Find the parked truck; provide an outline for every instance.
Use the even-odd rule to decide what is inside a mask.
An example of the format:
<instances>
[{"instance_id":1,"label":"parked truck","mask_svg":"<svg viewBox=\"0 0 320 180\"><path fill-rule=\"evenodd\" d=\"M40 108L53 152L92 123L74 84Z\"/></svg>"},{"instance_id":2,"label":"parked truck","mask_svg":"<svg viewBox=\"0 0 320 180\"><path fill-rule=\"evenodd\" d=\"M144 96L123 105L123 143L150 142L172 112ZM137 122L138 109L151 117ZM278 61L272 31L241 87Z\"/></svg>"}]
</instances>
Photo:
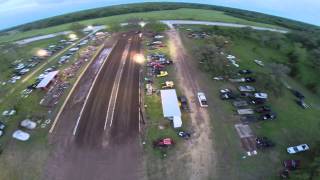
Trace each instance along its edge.
<instances>
[{"instance_id":1,"label":"parked truck","mask_svg":"<svg viewBox=\"0 0 320 180\"><path fill-rule=\"evenodd\" d=\"M207 99L206 98L204 93L202 92L198 92L197 94L200 106L203 107L208 107Z\"/></svg>"}]
</instances>

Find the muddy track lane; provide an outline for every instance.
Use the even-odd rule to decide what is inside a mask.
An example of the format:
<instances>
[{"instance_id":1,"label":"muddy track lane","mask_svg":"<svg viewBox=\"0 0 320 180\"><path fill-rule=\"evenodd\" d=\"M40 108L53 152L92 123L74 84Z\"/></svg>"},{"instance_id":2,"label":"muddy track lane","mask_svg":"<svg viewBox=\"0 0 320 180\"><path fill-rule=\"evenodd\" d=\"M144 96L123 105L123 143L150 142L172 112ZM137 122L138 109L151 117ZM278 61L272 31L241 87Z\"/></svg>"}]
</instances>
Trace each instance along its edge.
<instances>
[{"instance_id":1,"label":"muddy track lane","mask_svg":"<svg viewBox=\"0 0 320 180\"><path fill-rule=\"evenodd\" d=\"M54 140L52 144L54 146L51 155L47 161L46 172L44 172L43 179L50 180L110 180L138 180L143 179L144 171L142 165L142 150L139 141L139 115L138 111L139 99L139 65L133 61L133 56L140 51L140 47L141 39L133 33L119 37L118 42L109 56L100 73L94 82L90 95L86 98L87 94L83 94L82 99L87 99L84 107L82 102L75 105L73 101L68 102L55 130L52 134ZM82 86L86 86L85 82L78 87L70 98L73 99L78 96ZM113 111L113 115L106 115ZM79 120L78 126L75 124ZM81 115L81 109L84 109Z\"/></svg>"},{"instance_id":2,"label":"muddy track lane","mask_svg":"<svg viewBox=\"0 0 320 180\"><path fill-rule=\"evenodd\" d=\"M129 55L127 59L127 64L125 67L121 81L118 97L115 110L114 120L112 125L110 129L111 131L111 135L112 143L116 143L121 142L125 140L131 140L132 137L137 137L139 128L139 66L134 60L134 55L140 52L140 40L138 36L134 36L132 40L132 44Z\"/></svg>"},{"instance_id":3,"label":"muddy track lane","mask_svg":"<svg viewBox=\"0 0 320 180\"><path fill-rule=\"evenodd\" d=\"M115 75L120 65L120 60L122 56L123 51L128 43L127 39L120 39L113 52L108 59L109 63L102 68L101 72L94 85L86 105L85 105L82 116L79 120L78 128L76 131L76 141L79 146L90 146L90 147L103 145L101 143L104 130L103 128L106 116L108 103L109 102L111 93L115 79Z\"/></svg>"}]
</instances>

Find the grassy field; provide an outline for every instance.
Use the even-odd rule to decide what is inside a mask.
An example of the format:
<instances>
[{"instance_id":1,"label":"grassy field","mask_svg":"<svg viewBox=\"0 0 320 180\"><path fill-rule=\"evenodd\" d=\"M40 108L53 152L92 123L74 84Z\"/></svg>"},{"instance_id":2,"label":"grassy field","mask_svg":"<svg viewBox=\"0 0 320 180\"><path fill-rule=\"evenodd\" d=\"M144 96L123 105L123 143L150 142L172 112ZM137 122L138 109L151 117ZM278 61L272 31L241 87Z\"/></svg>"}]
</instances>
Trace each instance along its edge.
<instances>
[{"instance_id":1,"label":"grassy field","mask_svg":"<svg viewBox=\"0 0 320 180\"><path fill-rule=\"evenodd\" d=\"M203 83L211 93L207 97L212 100L215 108L211 109L211 114L213 121L213 135L216 142L219 142L215 146L219 157L218 162L218 177L212 178L213 179L278 179L278 174L282 166L281 161L287 159L301 159L304 165L309 164L312 151L295 155L288 155L286 151L286 147L303 143L309 144L312 149L319 134L319 125L318 118L320 114L319 107L320 100L319 97L311 93L296 81L288 77L283 78L289 85L305 94L307 103L313 105L312 108L305 110L298 106L294 101L294 97L288 90L284 90L284 94L277 98L272 95L269 104L278 115L277 119L273 121L259 122L251 125L256 135L270 137L277 145L272 149L263 151L259 151L257 156L242 158L245 153L240 144L240 140L234 128L234 124L239 122L238 117L234 115L233 107L228 103L219 99L218 94L219 89L224 88L235 88L233 84L226 82L219 82L211 80L204 72ZM250 69L256 72L271 71L268 69L259 67L252 61L257 58L264 60L265 63L269 63L276 59L283 60L287 59L284 55L273 49L262 47L258 44L246 40L234 39L231 48L232 54L240 59L240 67ZM192 40L183 36L183 41L191 53L195 46L203 44L204 40ZM195 65L197 64L195 59Z\"/></svg>"},{"instance_id":2,"label":"grassy field","mask_svg":"<svg viewBox=\"0 0 320 180\"><path fill-rule=\"evenodd\" d=\"M48 131L49 125L41 129L40 125L49 119L52 121L67 95L71 88L68 88L60 98L59 103L53 108L47 108L40 105L39 103L45 94L45 92L40 90L35 90L26 98L20 97L20 93L27 85L32 83L39 74L45 69L54 65L60 70L61 70L69 66L76 61L78 55L74 55L69 62L62 65L58 65L58 61L55 61L62 55L60 55L47 64L36 74L26 82L17 81L15 85L10 85L9 91L3 94L2 101L0 105L0 111L1 113L6 109L14 107L17 111L17 115L6 118L1 115L0 119L7 125L6 134L0 138L0 145L3 152L0 156L0 169L1 167L0 179L24 179L28 180L41 179L41 174L46 162L46 159L51 149L48 143ZM38 127L32 131L28 131L31 135L29 142L22 142L12 139L11 135L14 129L18 129L20 121L27 118L31 118L38 123ZM77 76L73 78L67 80L72 85L75 81ZM35 44L29 44L29 48L33 48ZM86 67L83 66L78 72L79 73ZM51 43L52 40L46 40L47 43ZM43 45L46 43L38 41ZM85 46L81 48L82 50Z\"/></svg>"},{"instance_id":3,"label":"grassy field","mask_svg":"<svg viewBox=\"0 0 320 180\"><path fill-rule=\"evenodd\" d=\"M57 44L59 40L63 39L65 37L63 36L59 36L57 37L45 40L37 41L26 45L20 46L12 46L1 49L0 54L2 58L0 61L2 65L1 64L0 71L0 81L8 80L12 75L13 70L15 69L11 68L11 63L12 63L16 60L23 60L22 63L26 63L26 61L34 55L36 54L37 50L41 49L46 48L51 44Z\"/></svg>"},{"instance_id":4,"label":"grassy field","mask_svg":"<svg viewBox=\"0 0 320 180\"><path fill-rule=\"evenodd\" d=\"M266 27L272 27L279 28L279 27L272 25L254 22L249 21L242 19L223 14L223 12L210 10L192 9L177 9L179 10L174 10L156 11L144 13L133 13L107 17L104 18L92 19L78 22L84 25L104 24L107 25L117 23L127 22L128 19L158 20L177 19L200 20L207 21L214 21L235 23L251 25ZM23 32L14 32L10 35L0 36L0 43L7 42L15 41L17 40L35 36L48 34L68 30L70 30L70 24L64 24L62 25L56 26L48 28L34 30Z\"/></svg>"}]
</instances>

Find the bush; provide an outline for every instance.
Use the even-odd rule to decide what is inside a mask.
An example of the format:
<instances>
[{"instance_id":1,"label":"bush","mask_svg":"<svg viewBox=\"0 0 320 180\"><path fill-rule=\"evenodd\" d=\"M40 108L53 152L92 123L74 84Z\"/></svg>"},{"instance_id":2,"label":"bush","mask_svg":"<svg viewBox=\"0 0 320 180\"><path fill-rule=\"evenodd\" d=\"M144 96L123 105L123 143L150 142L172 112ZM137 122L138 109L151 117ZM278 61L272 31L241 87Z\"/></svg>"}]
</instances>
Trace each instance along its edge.
<instances>
[{"instance_id":1,"label":"bush","mask_svg":"<svg viewBox=\"0 0 320 180\"><path fill-rule=\"evenodd\" d=\"M167 26L164 24L160 22L155 21L151 21L147 23L144 28L145 30L154 32L155 33L160 33L165 31L166 29L167 31Z\"/></svg>"}]
</instances>

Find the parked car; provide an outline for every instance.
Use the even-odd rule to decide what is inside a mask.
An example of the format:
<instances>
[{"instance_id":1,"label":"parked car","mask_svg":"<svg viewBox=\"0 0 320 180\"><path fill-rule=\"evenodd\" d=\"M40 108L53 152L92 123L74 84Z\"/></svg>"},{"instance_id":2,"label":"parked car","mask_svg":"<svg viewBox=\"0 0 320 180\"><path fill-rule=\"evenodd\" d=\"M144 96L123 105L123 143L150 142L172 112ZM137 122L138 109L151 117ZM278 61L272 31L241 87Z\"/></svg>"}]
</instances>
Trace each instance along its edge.
<instances>
[{"instance_id":1,"label":"parked car","mask_svg":"<svg viewBox=\"0 0 320 180\"><path fill-rule=\"evenodd\" d=\"M267 99L268 98L268 94L266 93L254 93L254 97L256 98L263 99Z\"/></svg>"},{"instance_id":2,"label":"parked car","mask_svg":"<svg viewBox=\"0 0 320 180\"><path fill-rule=\"evenodd\" d=\"M4 130L6 126L3 122L0 121L0 137L3 136L4 132Z\"/></svg>"},{"instance_id":3,"label":"parked car","mask_svg":"<svg viewBox=\"0 0 320 180\"><path fill-rule=\"evenodd\" d=\"M249 115L254 114L254 111L251 109L238 109L237 112L239 115Z\"/></svg>"},{"instance_id":4,"label":"parked car","mask_svg":"<svg viewBox=\"0 0 320 180\"><path fill-rule=\"evenodd\" d=\"M188 105L187 98L185 96L182 96L178 97L178 99L180 103L182 109L184 110L188 110Z\"/></svg>"},{"instance_id":5,"label":"parked car","mask_svg":"<svg viewBox=\"0 0 320 180\"><path fill-rule=\"evenodd\" d=\"M287 151L289 154L293 154L301 152L307 151L309 150L309 146L306 144L302 144L300 145L289 147L288 146Z\"/></svg>"},{"instance_id":6,"label":"parked car","mask_svg":"<svg viewBox=\"0 0 320 180\"><path fill-rule=\"evenodd\" d=\"M160 74L157 75L157 77L164 77L168 75L168 72L166 71L160 71Z\"/></svg>"},{"instance_id":7,"label":"parked car","mask_svg":"<svg viewBox=\"0 0 320 180\"><path fill-rule=\"evenodd\" d=\"M239 86L239 88L238 88L240 92L251 92L255 91L255 88L251 86L247 86L249 85L245 86Z\"/></svg>"},{"instance_id":8,"label":"parked car","mask_svg":"<svg viewBox=\"0 0 320 180\"><path fill-rule=\"evenodd\" d=\"M293 170L295 170L299 168L300 166L300 160L296 160L290 159L291 160L287 160L283 161L283 164L285 168L292 171Z\"/></svg>"},{"instance_id":9,"label":"parked car","mask_svg":"<svg viewBox=\"0 0 320 180\"><path fill-rule=\"evenodd\" d=\"M16 110L12 109L13 110L6 110L1 114L4 116L12 116L16 114Z\"/></svg>"},{"instance_id":10,"label":"parked car","mask_svg":"<svg viewBox=\"0 0 320 180\"><path fill-rule=\"evenodd\" d=\"M257 108L254 110L258 113L267 113L271 111L271 108L268 106L261 106Z\"/></svg>"},{"instance_id":11,"label":"parked car","mask_svg":"<svg viewBox=\"0 0 320 180\"><path fill-rule=\"evenodd\" d=\"M163 89L167 89L174 88L174 82L172 81L167 81L163 83L161 83L161 88Z\"/></svg>"},{"instance_id":12,"label":"parked car","mask_svg":"<svg viewBox=\"0 0 320 180\"><path fill-rule=\"evenodd\" d=\"M265 103L267 101L265 99L253 98L251 99L250 99L249 103L253 105L260 105Z\"/></svg>"},{"instance_id":13,"label":"parked car","mask_svg":"<svg viewBox=\"0 0 320 180\"><path fill-rule=\"evenodd\" d=\"M226 93L221 93L220 96L221 99L224 100L234 99L235 97L235 96L232 92L228 92Z\"/></svg>"},{"instance_id":14,"label":"parked car","mask_svg":"<svg viewBox=\"0 0 320 180\"><path fill-rule=\"evenodd\" d=\"M26 119L20 122L20 126L30 130L35 129L37 125L36 122L33 121L29 119Z\"/></svg>"},{"instance_id":15,"label":"parked car","mask_svg":"<svg viewBox=\"0 0 320 180\"><path fill-rule=\"evenodd\" d=\"M244 92L239 94L241 95L239 96L244 97L253 97L255 96L251 93L247 92Z\"/></svg>"},{"instance_id":16,"label":"parked car","mask_svg":"<svg viewBox=\"0 0 320 180\"><path fill-rule=\"evenodd\" d=\"M258 59L254 60L254 62L260 66L262 66L263 68L264 64L261 60L256 60Z\"/></svg>"},{"instance_id":17,"label":"parked car","mask_svg":"<svg viewBox=\"0 0 320 180\"><path fill-rule=\"evenodd\" d=\"M244 78L245 82L255 82L256 80L254 78L250 77L246 77Z\"/></svg>"},{"instance_id":18,"label":"parked car","mask_svg":"<svg viewBox=\"0 0 320 180\"><path fill-rule=\"evenodd\" d=\"M240 121L244 123L256 122L258 120L256 116L254 115L244 115L240 116Z\"/></svg>"},{"instance_id":19,"label":"parked car","mask_svg":"<svg viewBox=\"0 0 320 180\"><path fill-rule=\"evenodd\" d=\"M233 104L235 107L239 107L248 106L248 102L244 100L236 100L238 101L234 101Z\"/></svg>"},{"instance_id":20,"label":"parked car","mask_svg":"<svg viewBox=\"0 0 320 180\"><path fill-rule=\"evenodd\" d=\"M289 179L289 170L288 169L284 169L280 171L280 178L283 179Z\"/></svg>"},{"instance_id":21,"label":"parked car","mask_svg":"<svg viewBox=\"0 0 320 180\"><path fill-rule=\"evenodd\" d=\"M269 112L261 115L261 120L272 120L276 119L276 114L273 112Z\"/></svg>"},{"instance_id":22,"label":"parked car","mask_svg":"<svg viewBox=\"0 0 320 180\"><path fill-rule=\"evenodd\" d=\"M257 148L260 148L258 149L273 147L274 145L274 144L271 140L266 137L257 137L256 140L256 144Z\"/></svg>"},{"instance_id":23,"label":"parked car","mask_svg":"<svg viewBox=\"0 0 320 180\"><path fill-rule=\"evenodd\" d=\"M220 76L213 77L214 80L221 81L225 79L221 76Z\"/></svg>"},{"instance_id":24,"label":"parked car","mask_svg":"<svg viewBox=\"0 0 320 180\"><path fill-rule=\"evenodd\" d=\"M296 90L294 90L292 89L291 91L293 95L300 99L304 99L305 97L302 93Z\"/></svg>"},{"instance_id":25,"label":"parked car","mask_svg":"<svg viewBox=\"0 0 320 180\"><path fill-rule=\"evenodd\" d=\"M307 109L309 107L305 102L303 99L299 99L295 101L297 102L296 103L301 107L304 109Z\"/></svg>"},{"instance_id":26,"label":"parked car","mask_svg":"<svg viewBox=\"0 0 320 180\"><path fill-rule=\"evenodd\" d=\"M253 72L250 70L239 70L239 72L238 70L239 74L251 74Z\"/></svg>"},{"instance_id":27,"label":"parked car","mask_svg":"<svg viewBox=\"0 0 320 180\"><path fill-rule=\"evenodd\" d=\"M30 134L21 130L16 130L12 135L13 138L21 141L26 141L30 138Z\"/></svg>"},{"instance_id":28,"label":"parked car","mask_svg":"<svg viewBox=\"0 0 320 180\"><path fill-rule=\"evenodd\" d=\"M183 131L179 131L178 133L178 137L179 136L185 139L189 139L191 136L191 134L187 132Z\"/></svg>"},{"instance_id":29,"label":"parked car","mask_svg":"<svg viewBox=\"0 0 320 180\"><path fill-rule=\"evenodd\" d=\"M208 107L208 105L206 97L204 93L202 92L198 92L197 95L199 102L201 107Z\"/></svg>"},{"instance_id":30,"label":"parked car","mask_svg":"<svg viewBox=\"0 0 320 180\"><path fill-rule=\"evenodd\" d=\"M169 147L173 145L174 145L174 143L172 139L170 138L162 138L164 139L159 139L153 143L154 147Z\"/></svg>"},{"instance_id":31,"label":"parked car","mask_svg":"<svg viewBox=\"0 0 320 180\"><path fill-rule=\"evenodd\" d=\"M221 94L226 93L233 92L229 89L220 89L220 92Z\"/></svg>"},{"instance_id":32,"label":"parked car","mask_svg":"<svg viewBox=\"0 0 320 180\"><path fill-rule=\"evenodd\" d=\"M230 89L220 89L220 98L223 100L234 99L235 97L235 96Z\"/></svg>"}]
</instances>

